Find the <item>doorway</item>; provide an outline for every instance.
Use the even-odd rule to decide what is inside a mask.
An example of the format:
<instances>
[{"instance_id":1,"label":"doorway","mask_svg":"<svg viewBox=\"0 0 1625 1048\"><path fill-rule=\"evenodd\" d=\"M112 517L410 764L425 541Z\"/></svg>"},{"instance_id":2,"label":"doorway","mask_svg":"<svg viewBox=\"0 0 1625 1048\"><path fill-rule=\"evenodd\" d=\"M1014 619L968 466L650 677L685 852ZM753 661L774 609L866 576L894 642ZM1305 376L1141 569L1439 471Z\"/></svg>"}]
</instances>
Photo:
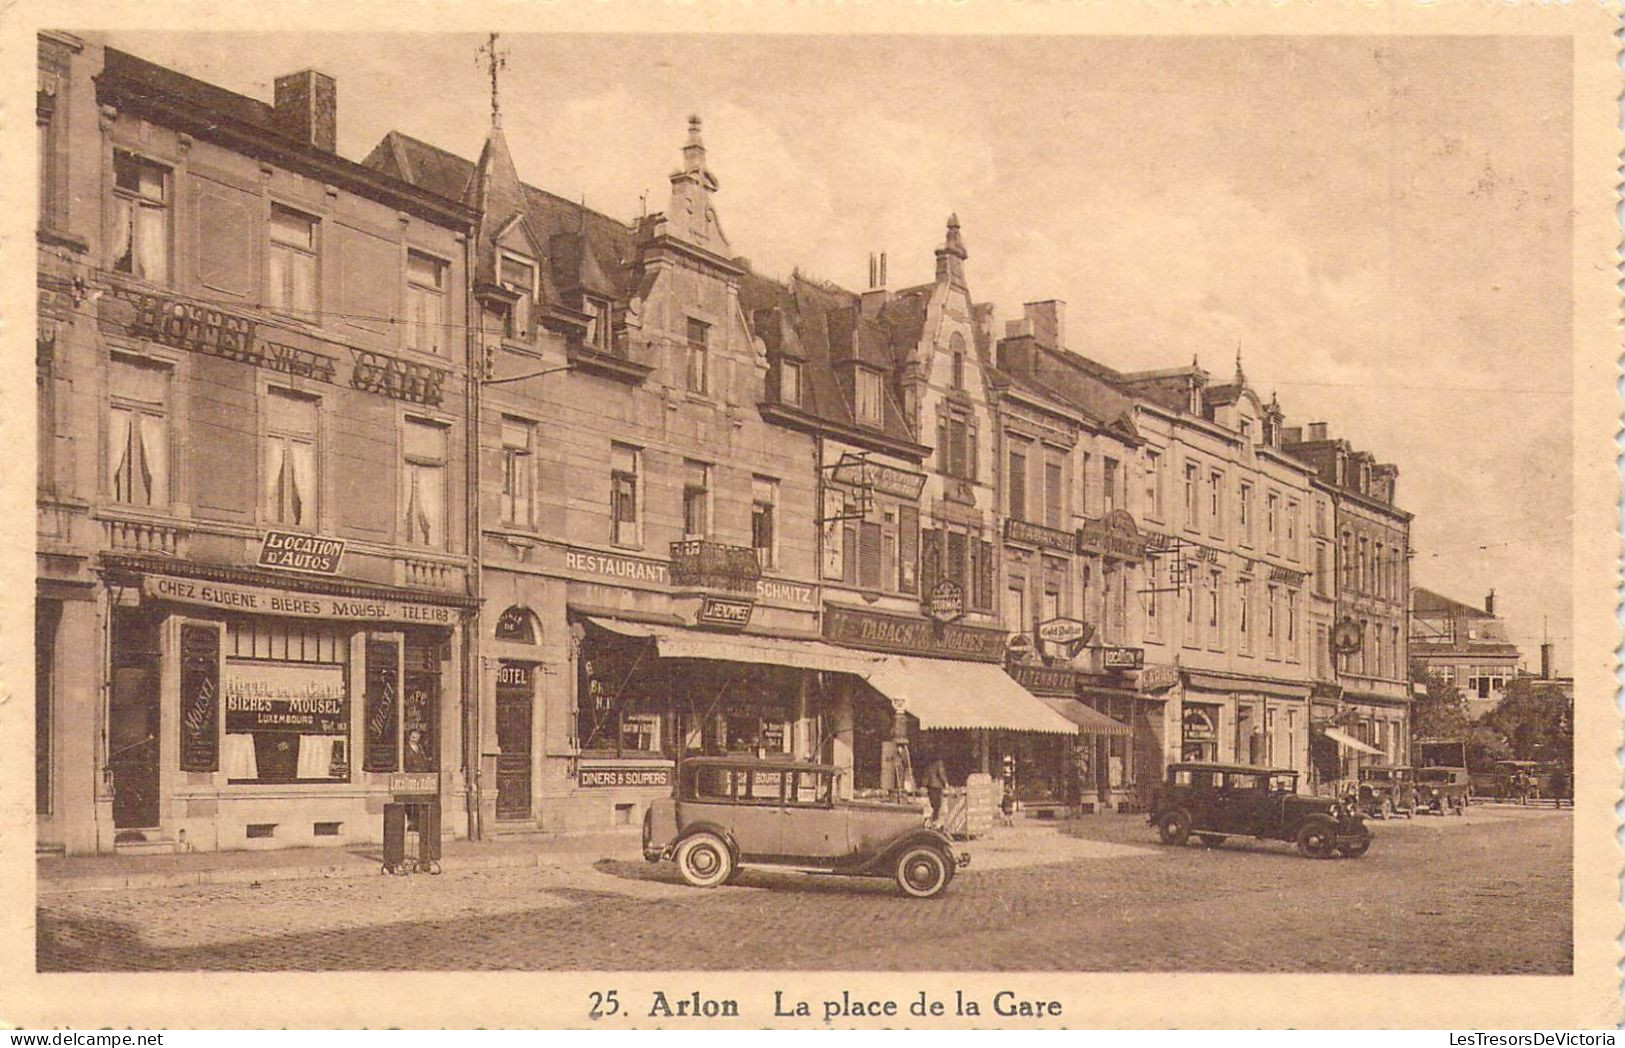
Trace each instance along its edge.
<instances>
[{"instance_id":1,"label":"doorway","mask_svg":"<svg viewBox=\"0 0 1625 1048\"><path fill-rule=\"evenodd\" d=\"M526 820L532 818L532 748L534 705L534 666L529 663L504 661L499 664L496 692L496 731L498 752L496 758L497 799L495 815L498 820Z\"/></svg>"},{"instance_id":2,"label":"doorway","mask_svg":"<svg viewBox=\"0 0 1625 1048\"><path fill-rule=\"evenodd\" d=\"M107 763L113 791L113 820L115 830L140 830L158 827L159 815L160 664L159 637L160 617L121 610L114 616L112 685L109 709Z\"/></svg>"}]
</instances>

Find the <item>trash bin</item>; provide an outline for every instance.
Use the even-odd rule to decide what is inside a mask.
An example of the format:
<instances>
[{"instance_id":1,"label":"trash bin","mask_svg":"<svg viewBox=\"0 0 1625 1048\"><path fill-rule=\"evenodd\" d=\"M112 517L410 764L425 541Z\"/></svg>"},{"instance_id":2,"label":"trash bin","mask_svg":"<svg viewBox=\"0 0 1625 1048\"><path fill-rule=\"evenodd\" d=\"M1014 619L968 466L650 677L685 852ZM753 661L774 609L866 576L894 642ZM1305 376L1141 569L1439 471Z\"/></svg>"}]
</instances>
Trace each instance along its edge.
<instances>
[{"instance_id":1,"label":"trash bin","mask_svg":"<svg viewBox=\"0 0 1625 1048\"><path fill-rule=\"evenodd\" d=\"M384 811L383 869L387 873L440 872L441 843L440 836L441 814L438 796L419 799L406 799L385 803ZM417 836L415 854L408 858L408 834Z\"/></svg>"}]
</instances>

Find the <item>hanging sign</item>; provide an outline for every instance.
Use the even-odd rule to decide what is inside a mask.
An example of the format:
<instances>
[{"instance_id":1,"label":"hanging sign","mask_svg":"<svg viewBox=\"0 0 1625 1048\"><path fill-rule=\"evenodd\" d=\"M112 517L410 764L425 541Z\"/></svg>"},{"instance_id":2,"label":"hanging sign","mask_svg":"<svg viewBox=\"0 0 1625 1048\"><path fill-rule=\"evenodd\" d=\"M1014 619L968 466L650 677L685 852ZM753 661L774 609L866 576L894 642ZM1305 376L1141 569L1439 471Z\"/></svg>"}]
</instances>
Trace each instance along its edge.
<instances>
[{"instance_id":1,"label":"hanging sign","mask_svg":"<svg viewBox=\"0 0 1625 1048\"><path fill-rule=\"evenodd\" d=\"M928 596L925 610L928 617L938 622L945 623L953 621L964 616L964 591L962 586L950 579L943 579L936 584Z\"/></svg>"},{"instance_id":2,"label":"hanging sign","mask_svg":"<svg viewBox=\"0 0 1625 1048\"><path fill-rule=\"evenodd\" d=\"M1331 636L1331 651L1336 654L1349 654L1359 651L1363 644L1362 630L1359 624L1351 619L1343 619L1334 626Z\"/></svg>"}]
</instances>

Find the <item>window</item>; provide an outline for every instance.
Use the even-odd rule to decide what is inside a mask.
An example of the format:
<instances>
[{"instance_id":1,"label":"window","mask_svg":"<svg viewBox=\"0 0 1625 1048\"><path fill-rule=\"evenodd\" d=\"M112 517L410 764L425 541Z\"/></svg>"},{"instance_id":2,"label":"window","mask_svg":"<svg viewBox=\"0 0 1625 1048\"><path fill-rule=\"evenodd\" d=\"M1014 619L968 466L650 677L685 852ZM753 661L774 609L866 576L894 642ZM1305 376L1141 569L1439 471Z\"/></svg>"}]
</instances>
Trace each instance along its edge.
<instances>
[{"instance_id":1,"label":"window","mask_svg":"<svg viewBox=\"0 0 1625 1048\"><path fill-rule=\"evenodd\" d=\"M797 361L781 359L779 363L779 398L781 403L790 406L800 406L802 401L801 376L801 364Z\"/></svg>"},{"instance_id":2,"label":"window","mask_svg":"<svg viewBox=\"0 0 1625 1048\"><path fill-rule=\"evenodd\" d=\"M1240 491L1238 503L1238 520L1241 533L1240 538L1243 543L1251 545L1253 541L1252 518L1252 485L1244 481L1240 486Z\"/></svg>"},{"instance_id":3,"label":"window","mask_svg":"<svg viewBox=\"0 0 1625 1048\"><path fill-rule=\"evenodd\" d=\"M441 424L408 418L403 425L404 518L407 540L410 544L442 548L446 545L445 495L447 452L447 428Z\"/></svg>"},{"instance_id":4,"label":"window","mask_svg":"<svg viewBox=\"0 0 1625 1048\"><path fill-rule=\"evenodd\" d=\"M1199 511L1197 487L1198 483L1198 466L1193 463L1186 463L1184 470L1184 495L1185 525L1187 529L1196 530L1199 525Z\"/></svg>"},{"instance_id":5,"label":"window","mask_svg":"<svg viewBox=\"0 0 1625 1048\"><path fill-rule=\"evenodd\" d=\"M778 480L757 476L752 480L752 545L761 569L768 570L778 566L776 517L776 507L778 499Z\"/></svg>"},{"instance_id":6,"label":"window","mask_svg":"<svg viewBox=\"0 0 1625 1048\"><path fill-rule=\"evenodd\" d=\"M1145 460L1145 514L1153 518L1160 518L1162 514L1161 489L1161 467L1162 457L1159 452L1147 450Z\"/></svg>"},{"instance_id":7,"label":"window","mask_svg":"<svg viewBox=\"0 0 1625 1048\"><path fill-rule=\"evenodd\" d=\"M1103 460L1103 496L1102 509L1103 513L1111 513L1119 507L1119 461L1106 456Z\"/></svg>"},{"instance_id":8,"label":"window","mask_svg":"<svg viewBox=\"0 0 1625 1048\"><path fill-rule=\"evenodd\" d=\"M1252 440L1252 421L1244 416L1240 421L1240 432L1244 442L1250 444Z\"/></svg>"},{"instance_id":9,"label":"window","mask_svg":"<svg viewBox=\"0 0 1625 1048\"><path fill-rule=\"evenodd\" d=\"M1269 653L1273 658L1278 652L1278 632L1277 628L1279 591L1277 586L1269 586L1267 592L1266 619L1266 636L1268 640Z\"/></svg>"},{"instance_id":10,"label":"window","mask_svg":"<svg viewBox=\"0 0 1625 1048\"><path fill-rule=\"evenodd\" d=\"M949 409L940 416L938 425L939 469L947 475L975 480L979 471L979 455L977 427L973 421L960 411Z\"/></svg>"},{"instance_id":11,"label":"window","mask_svg":"<svg viewBox=\"0 0 1625 1048\"><path fill-rule=\"evenodd\" d=\"M1209 475L1209 523L1210 533L1214 535L1220 534L1222 526L1222 489L1224 478L1223 474L1216 470L1212 470Z\"/></svg>"},{"instance_id":12,"label":"window","mask_svg":"<svg viewBox=\"0 0 1625 1048\"><path fill-rule=\"evenodd\" d=\"M1006 628L1012 632L1026 632L1031 625L1028 619L1025 596L1025 580L1020 578L1012 578L1008 584L1004 611Z\"/></svg>"},{"instance_id":13,"label":"window","mask_svg":"<svg viewBox=\"0 0 1625 1048\"><path fill-rule=\"evenodd\" d=\"M1358 540L1358 554L1356 583L1361 592L1368 592L1370 588L1369 583L1369 544L1366 537L1362 536Z\"/></svg>"},{"instance_id":14,"label":"window","mask_svg":"<svg viewBox=\"0 0 1625 1048\"><path fill-rule=\"evenodd\" d=\"M1323 535L1326 533L1325 512L1326 509L1324 501L1316 500L1314 508L1314 530L1316 535Z\"/></svg>"},{"instance_id":15,"label":"window","mask_svg":"<svg viewBox=\"0 0 1625 1048\"><path fill-rule=\"evenodd\" d=\"M855 390L857 415L860 422L867 425L880 425L883 420L882 393L882 383L881 376L878 372L858 367L855 376Z\"/></svg>"},{"instance_id":16,"label":"window","mask_svg":"<svg viewBox=\"0 0 1625 1048\"><path fill-rule=\"evenodd\" d=\"M169 502L168 450L169 442L167 399L170 371L164 367L114 356L109 371L110 395L109 411L108 468L109 483L115 502L144 507L163 507Z\"/></svg>"},{"instance_id":17,"label":"window","mask_svg":"<svg viewBox=\"0 0 1625 1048\"><path fill-rule=\"evenodd\" d=\"M502 312L503 334L507 338L520 339L527 337L529 332L530 306L537 294L537 268L528 260L504 254L499 259L498 283L517 296L517 303Z\"/></svg>"},{"instance_id":18,"label":"window","mask_svg":"<svg viewBox=\"0 0 1625 1048\"><path fill-rule=\"evenodd\" d=\"M1208 619L1207 624L1212 631L1210 635L1214 642L1218 643L1221 611L1222 575L1216 571L1210 573L1208 591Z\"/></svg>"},{"instance_id":19,"label":"window","mask_svg":"<svg viewBox=\"0 0 1625 1048\"><path fill-rule=\"evenodd\" d=\"M879 589L882 583L883 570L882 555L882 525L878 522L864 521L858 525L858 554L857 559L858 573L857 584L865 589Z\"/></svg>"},{"instance_id":20,"label":"window","mask_svg":"<svg viewBox=\"0 0 1625 1048\"><path fill-rule=\"evenodd\" d=\"M611 444L611 541L614 545L633 547L641 545L641 534L639 526L639 450L625 445Z\"/></svg>"},{"instance_id":21,"label":"window","mask_svg":"<svg viewBox=\"0 0 1625 1048\"><path fill-rule=\"evenodd\" d=\"M223 671L220 681L225 720L220 766L230 782L348 781L350 777L350 735L349 636L326 624L308 621L230 620L226 627ZM392 685L398 680L393 659L387 668ZM379 668L368 664L370 678ZM391 685L387 693L393 699L397 690ZM396 745L393 731L387 743Z\"/></svg>"},{"instance_id":22,"label":"window","mask_svg":"<svg viewBox=\"0 0 1625 1048\"><path fill-rule=\"evenodd\" d=\"M1028 448L1024 441L1011 440L1008 453L1008 514L1013 519L1025 521L1027 517L1026 485L1027 481L1027 458Z\"/></svg>"},{"instance_id":23,"label":"window","mask_svg":"<svg viewBox=\"0 0 1625 1048\"><path fill-rule=\"evenodd\" d=\"M534 526L535 422L504 415L501 424L503 467L501 486L501 519L503 523L527 528Z\"/></svg>"},{"instance_id":24,"label":"window","mask_svg":"<svg viewBox=\"0 0 1625 1048\"><path fill-rule=\"evenodd\" d=\"M684 537L690 539L704 538L710 534L711 504L710 481L711 469L709 465L685 459L684 466L683 507Z\"/></svg>"},{"instance_id":25,"label":"window","mask_svg":"<svg viewBox=\"0 0 1625 1048\"><path fill-rule=\"evenodd\" d=\"M898 508L898 536L897 587L900 592L913 594L918 592L918 565L920 550L919 512L916 506L901 504Z\"/></svg>"},{"instance_id":26,"label":"window","mask_svg":"<svg viewBox=\"0 0 1625 1048\"><path fill-rule=\"evenodd\" d=\"M1064 528L1066 512L1062 452L1055 449L1045 449L1044 483L1045 509L1045 522L1048 527L1059 529Z\"/></svg>"},{"instance_id":27,"label":"window","mask_svg":"<svg viewBox=\"0 0 1625 1048\"><path fill-rule=\"evenodd\" d=\"M266 400L265 489L267 516L270 521L291 527L314 529L318 526L318 400L282 390L269 389Z\"/></svg>"},{"instance_id":28,"label":"window","mask_svg":"<svg viewBox=\"0 0 1625 1048\"><path fill-rule=\"evenodd\" d=\"M1266 530L1268 549L1270 553L1278 553L1278 511L1279 497L1276 493L1272 492L1267 495L1266 508Z\"/></svg>"},{"instance_id":29,"label":"window","mask_svg":"<svg viewBox=\"0 0 1625 1048\"><path fill-rule=\"evenodd\" d=\"M687 321L686 389L690 392L703 395L708 392L709 370L709 355L710 325L690 317Z\"/></svg>"},{"instance_id":30,"label":"window","mask_svg":"<svg viewBox=\"0 0 1625 1048\"><path fill-rule=\"evenodd\" d=\"M1353 550L1353 538L1350 532L1344 531L1341 538L1341 584L1344 589L1353 590L1356 565Z\"/></svg>"},{"instance_id":31,"label":"window","mask_svg":"<svg viewBox=\"0 0 1625 1048\"><path fill-rule=\"evenodd\" d=\"M1250 596L1251 583L1243 578L1238 584L1238 628L1243 654L1250 653L1251 645Z\"/></svg>"},{"instance_id":32,"label":"window","mask_svg":"<svg viewBox=\"0 0 1625 1048\"><path fill-rule=\"evenodd\" d=\"M956 390L964 390L965 364L965 355L961 336L956 333L954 347L952 354L952 372L951 377L952 387Z\"/></svg>"},{"instance_id":33,"label":"window","mask_svg":"<svg viewBox=\"0 0 1625 1048\"><path fill-rule=\"evenodd\" d=\"M159 284L169 283L170 231L170 169L127 152L114 150L114 221L111 256L114 271Z\"/></svg>"},{"instance_id":34,"label":"window","mask_svg":"<svg viewBox=\"0 0 1625 1048\"><path fill-rule=\"evenodd\" d=\"M1300 505L1294 500L1288 503L1285 526L1286 530L1286 553L1291 560L1296 561L1300 558L1298 539L1299 529Z\"/></svg>"},{"instance_id":35,"label":"window","mask_svg":"<svg viewBox=\"0 0 1625 1048\"><path fill-rule=\"evenodd\" d=\"M274 203L271 209L270 232L270 255L267 268L267 304L272 308L309 315L312 320L317 310L317 219Z\"/></svg>"},{"instance_id":36,"label":"window","mask_svg":"<svg viewBox=\"0 0 1625 1048\"><path fill-rule=\"evenodd\" d=\"M608 353L612 351L613 345L611 324L612 320L611 305L608 301L590 296L583 296L583 310L589 317L584 338L586 344L601 352Z\"/></svg>"},{"instance_id":37,"label":"window","mask_svg":"<svg viewBox=\"0 0 1625 1048\"><path fill-rule=\"evenodd\" d=\"M1320 596L1329 596L1330 581L1328 563L1328 548L1324 542L1316 542L1315 591Z\"/></svg>"},{"instance_id":38,"label":"window","mask_svg":"<svg viewBox=\"0 0 1625 1048\"><path fill-rule=\"evenodd\" d=\"M408 346L425 353L442 354L447 344L445 298L447 265L444 261L416 251L409 251L407 261L406 315Z\"/></svg>"}]
</instances>

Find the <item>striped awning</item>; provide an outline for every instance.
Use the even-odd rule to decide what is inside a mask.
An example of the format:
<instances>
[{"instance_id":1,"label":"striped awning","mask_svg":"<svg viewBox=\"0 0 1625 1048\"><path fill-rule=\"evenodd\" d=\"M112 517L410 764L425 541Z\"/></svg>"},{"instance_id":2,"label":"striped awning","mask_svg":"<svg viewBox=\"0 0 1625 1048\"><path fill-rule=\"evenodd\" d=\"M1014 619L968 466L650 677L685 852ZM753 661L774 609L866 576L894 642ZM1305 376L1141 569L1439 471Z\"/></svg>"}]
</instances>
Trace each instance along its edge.
<instances>
[{"instance_id":1,"label":"striped awning","mask_svg":"<svg viewBox=\"0 0 1625 1048\"><path fill-rule=\"evenodd\" d=\"M1357 752L1373 755L1382 755L1382 751L1367 744L1335 728L1324 728L1322 734L1338 743L1339 745Z\"/></svg>"},{"instance_id":2,"label":"striped awning","mask_svg":"<svg viewBox=\"0 0 1625 1048\"><path fill-rule=\"evenodd\" d=\"M1077 726L1080 731L1088 734L1114 736L1133 736L1133 729L1075 699L1040 697L1042 702Z\"/></svg>"},{"instance_id":3,"label":"striped awning","mask_svg":"<svg viewBox=\"0 0 1625 1048\"><path fill-rule=\"evenodd\" d=\"M922 729L985 729L1067 734L1075 734L1076 726L1016 683L1000 666L986 663L891 655L883 657L881 664L866 675L870 685L917 718Z\"/></svg>"}]
</instances>

